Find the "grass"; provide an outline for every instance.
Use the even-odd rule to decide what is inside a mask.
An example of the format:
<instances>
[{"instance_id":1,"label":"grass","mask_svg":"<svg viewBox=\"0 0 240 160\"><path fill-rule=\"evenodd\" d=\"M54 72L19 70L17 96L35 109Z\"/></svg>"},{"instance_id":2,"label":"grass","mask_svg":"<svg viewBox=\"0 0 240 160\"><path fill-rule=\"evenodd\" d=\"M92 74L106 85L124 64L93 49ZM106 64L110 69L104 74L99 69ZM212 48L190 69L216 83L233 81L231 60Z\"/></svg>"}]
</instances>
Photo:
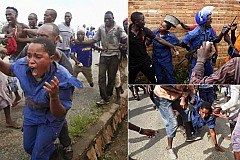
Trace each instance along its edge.
<instances>
[{"instance_id":1,"label":"grass","mask_svg":"<svg viewBox=\"0 0 240 160\"><path fill-rule=\"evenodd\" d=\"M86 115L77 115L70 121L69 132L70 136L74 138L75 137L79 137L86 131L89 126L95 122L98 116L89 114L84 114Z\"/></svg>"},{"instance_id":2,"label":"grass","mask_svg":"<svg viewBox=\"0 0 240 160\"><path fill-rule=\"evenodd\" d=\"M72 117L71 118L69 128L69 133L72 138L75 139L78 137L81 137L84 132L93 124L97 121L98 117L107 109L112 105L107 105L99 107L98 108L95 104L91 109L90 113L86 113L81 115L78 114Z\"/></svg>"},{"instance_id":3,"label":"grass","mask_svg":"<svg viewBox=\"0 0 240 160\"><path fill-rule=\"evenodd\" d=\"M110 151L105 151L103 155L102 156L101 158L100 156L100 160L112 160L113 158Z\"/></svg>"}]
</instances>

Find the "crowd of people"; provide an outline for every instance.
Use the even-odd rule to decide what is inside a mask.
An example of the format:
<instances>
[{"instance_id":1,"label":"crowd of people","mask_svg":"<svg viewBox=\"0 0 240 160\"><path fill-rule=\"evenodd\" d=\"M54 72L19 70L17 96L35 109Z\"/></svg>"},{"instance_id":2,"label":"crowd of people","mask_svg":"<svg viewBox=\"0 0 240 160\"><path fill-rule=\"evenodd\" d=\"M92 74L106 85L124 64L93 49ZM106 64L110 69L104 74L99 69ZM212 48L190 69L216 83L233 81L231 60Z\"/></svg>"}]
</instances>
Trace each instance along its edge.
<instances>
[{"instance_id":1,"label":"crowd of people","mask_svg":"<svg viewBox=\"0 0 240 160\"><path fill-rule=\"evenodd\" d=\"M229 124L229 128L224 129L229 131L229 135L223 138L227 140L231 140L232 145L232 149L234 153L234 157L238 160L240 155L239 148L240 142L238 141L239 133L239 98L239 85L227 85L223 88L226 88L225 94L226 98L225 104L224 101L218 102L219 100L217 96L221 90L220 85L152 85L141 86L145 88L142 93L146 94L145 91L147 91L154 105L154 109L158 111L163 122L165 126L166 135L167 139L167 144L166 149L168 152L170 159L177 159L177 155L173 147L173 141L176 136L177 129L179 128L186 138L185 143L197 141L202 139L199 133L204 131L200 130L203 126L207 125L209 129L209 133L214 145L216 151L224 152L224 149L218 143L216 136L216 122L219 118L223 118L227 120ZM156 134L160 134L156 130L148 129L144 129L134 124L129 125L129 129L139 132L141 134L147 135L150 138L155 137Z\"/></svg>"},{"instance_id":2,"label":"crowd of people","mask_svg":"<svg viewBox=\"0 0 240 160\"><path fill-rule=\"evenodd\" d=\"M31 155L31 159L49 159L54 158L56 148L53 144L58 137L65 154L72 153L71 140L69 136L66 115L72 106L72 98L75 87L82 89L83 85L78 79L78 75L81 71L88 81L90 87L94 87L92 75L92 69L93 49L100 52L98 84L101 99L95 103L101 106L109 103L113 98L113 91L115 86L117 95L115 99L115 103L120 104L120 94L123 93L122 85L127 82L122 77L126 77L126 73L121 71L123 65L126 70L127 35L127 31L124 27L126 20L124 19L122 26L115 23L113 12L107 11L104 15L104 23L98 28L96 33L90 35L85 33L85 30L79 29L76 34L78 38L75 38L75 32L71 25L72 13L66 12L64 16L64 22L57 25L54 23L57 17L57 11L53 9L47 9L44 13L43 23L37 23L38 19L36 13L30 13L28 17L29 25L17 21L18 11L15 7L6 7L6 16L7 24L2 28L2 32L0 37L4 47L0 47L1 58L9 56L9 62L0 59L0 76L1 78L0 103L6 118L6 126L17 129L22 128L23 134L23 146L26 152ZM10 111L12 107L17 106L24 97L25 105L23 112L24 117L23 124L19 124L12 120ZM23 96L20 96L17 80L23 92ZM101 42L101 47L94 44ZM75 63L73 66L71 62L71 58ZM8 81L5 76L9 76Z\"/></svg>"},{"instance_id":3,"label":"crowd of people","mask_svg":"<svg viewBox=\"0 0 240 160\"><path fill-rule=\"evenodd\" d=\"M206 125L208 126L210 135L217 151L224 152L224 149L217 143L215 128L215 123L218 117L226 118L229 122L230 130L231 134L228 137L231 141L235 159L240 160L239 140L239 109L238 105L239 95L239 85L240 80L239 73L239 41L240 36L234 34L238 24L234 22L236 18L229 24L223 25L222 29L217 36L216 31L211 25L213 20L212 16L212 12L215 7L211 6L206 6L196 12L195 17L196 24L192 26L188 26L183 23L173 16L174 20L166 18L162 21L157 29L151 30L145 26L146 21L143 13L138 11L131 13L131 23L129 26L129 88L131 91L134 99L140 101L141 99L138 93L139 88L143 88L144 93L148 91L151 99L155 105L155 109L159 111L165 125L167 140L167 150L171 159L177 159L177 156L172 146L173 140L176 135L176 131L178 127L185 131L186 138L186 142L192 142L202 139L197 134L199 129ZM177 85L176 75L174 75L174 69L172 59L172 53L179 54L179 46L187 50L185 57L190 64L189 73L188 77L185 77L190 85ZM221 66L214 72L213 67L216 63L218 55L218 43L223 40L227 43L228 47L226 62L223 66ZM227 87L228 102L219 106L214 106L214 102L217 98L216 90L218 86L214 84L236 84ZM176 27L179 23L183 29L188 31L180 41L177 36L170 32L171 27ZM143 132L141 127L131 124L128 128L151 137L157 133L152 130L147 130L150 132ZM148 45L152 45L152 55L148 53ZM146 77L147 81L144 81L140 72ZM147 86L142 85L146 83L154 85Z\"/></svg>"},{"instance_id":4,"label":"crowd of people","mask_svg":"<svg viewBox=\"0 0 240 160\"><path fill-rule=\"evenodd\" d=\"M129 84L141 83L141 79L137 83L136 80L140 71L145 75L149 83L156 84L177 84L177 82L174 73L174 69L172 59L172 50L178 55L178 51L179 47L185 48L187 52L185 56L191 65L189 72L189 76L184 78L187 79L187 83L192 83L196 84L203 83L207 83L209 82L195 81L195 72L202 72L202 76L211 76L213 74L213 64L215 66L218 55L218 44L223 38L229 46L228 53L229 57L233 58L226 63L227 66L234 62L234 57L239 57L238 51L239 47L239 41L237 40L240 36L235 37L235 31L237 27L237 23L234 22L223 26L222 30L219 35L216 35L216 30L211 25L213 20L212 15L213 6L207 6L198 11L197 12L195 17L196 25L188 26L178 20L182 27L188 31L186 35L180 40L174 34L169 31L172 27L176 27L172 20L164 19L160 24L158 28L152 31L149 28L145 27L145 18L143 13L139 12L133 12L131 15L131 23L129 27ZM202 62L198 57L197 50L202 46L203 42L211 42L214 46L215 50L214 54L208 55ZM147 51L147 46L152 44L152 56L150 57ZM199 66L199 62L205 65L200 68L194 69L195 66ZM228 34L228 33L231 29L231 39ZM234 69L225 71L226 74ZM222 81L218 81L217 83L225 83ZM229 82L231 83L238 84L237 82ZM227 67L223 66L220 70Z\"/></svg>"}]
</instances>

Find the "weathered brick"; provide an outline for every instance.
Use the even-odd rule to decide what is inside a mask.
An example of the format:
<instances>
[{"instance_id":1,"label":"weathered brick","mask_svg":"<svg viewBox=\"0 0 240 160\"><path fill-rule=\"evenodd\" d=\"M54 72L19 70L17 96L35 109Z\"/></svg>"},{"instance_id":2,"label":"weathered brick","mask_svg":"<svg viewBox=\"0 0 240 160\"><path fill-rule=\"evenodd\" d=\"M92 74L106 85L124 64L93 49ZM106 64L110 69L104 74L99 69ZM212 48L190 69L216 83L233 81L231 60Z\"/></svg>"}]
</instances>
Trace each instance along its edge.
<instances>
[{"instance_id":1,"label":"weathered brick","mask_svg":"<svg viewBox=\"0 0 240 160\"><path fill-rule=\"evenodd\" d=\"M98 158L99 156L100 158L103 153L103 151L104 145L102 140L102 136L100 136L96 139L95 146L95 150L97 154Z\"/></svg>"},{"instance_id":2,"label":"weathered brick","mask_svg":"<svg viewBox=\"0 0 240 160\"><path fill-rule=\"evenodd\" d=\"M93 146L92 146L90 150L88 150L87 155L88 159L91 160L97 160L96 152Z\"/></svg>"}]
</instances>

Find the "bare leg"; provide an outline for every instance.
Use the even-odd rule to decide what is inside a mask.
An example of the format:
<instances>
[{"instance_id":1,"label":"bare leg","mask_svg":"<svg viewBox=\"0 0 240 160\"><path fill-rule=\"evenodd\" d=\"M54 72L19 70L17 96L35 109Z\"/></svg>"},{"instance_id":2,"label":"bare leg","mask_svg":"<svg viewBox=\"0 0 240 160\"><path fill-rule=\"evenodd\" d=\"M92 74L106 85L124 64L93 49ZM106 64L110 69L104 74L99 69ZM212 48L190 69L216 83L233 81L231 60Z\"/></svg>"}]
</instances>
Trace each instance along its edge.
<instances>
[{"instance_id":1,"label":"bare leg","mask_svg":"<svg viewBox=\"0 0 240 160\"><path fill-rule=\"evenodd\" d=\"M170 149L172 149L173 137L168 137L167 141L168 139L168 146L165 148Z\"/></svg>"},{"instance_id":2,"label":"bare leg","mask_svg":"<svg viewBox=\"0 0 240 160\"><path fill-rule=\"evenodd\" d=\"M6 106L8 107L4 108L4 112L6 121L6 125L7 127L11 127L16 129L20 129L21 127L21 125L13 121L11 117L10 106Z\"/></svg>"},{"instance_id":3,"label":"bare leg","mask_svg":"<svg viewBox=\"0 0 240 160\"><path fill-rule=\"evenodd\" d=\"M21 97L18 92L19 91L15 91L14 93L16 98L15 99L12 105L12 107L15 107L20 101L21 99Z\"/></svg>"},{"instance_id":4,"label":"bare leg","mask_svg":"<svg viewBox=\"0 0 240 160\"><path fill-rule=\"evenodd\" d=\"M240 152L234 152L234 154L235 160L240 160Z\"/></svg>"}]
</instances>

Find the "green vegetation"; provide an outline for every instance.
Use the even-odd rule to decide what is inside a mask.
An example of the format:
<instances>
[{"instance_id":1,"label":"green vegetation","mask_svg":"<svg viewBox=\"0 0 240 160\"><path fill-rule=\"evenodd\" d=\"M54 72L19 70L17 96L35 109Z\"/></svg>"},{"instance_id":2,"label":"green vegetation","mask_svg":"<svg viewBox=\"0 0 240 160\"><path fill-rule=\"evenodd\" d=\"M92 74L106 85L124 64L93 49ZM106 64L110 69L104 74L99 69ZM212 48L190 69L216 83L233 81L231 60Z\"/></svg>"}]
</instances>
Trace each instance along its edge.
<instances>
[{"instance_id":1,"label":"green vegetation","mask_svg":"<svg viewBox=\"0 0 240 160\"><path fill-rule=\"evenodd\" d=\"M69 132L70 136L74 139L78 137L82 136L82 135L90 126L96 122L98 118L104 111L110 107L110 103L109 105L101 106L102 107L93 106L91 109L90 113L88 113L81 115L78 114L72 117L69 124L70 124L68 128L69 128Z\"/></svg>"},{"instance_id":2,"label":"green vegetation","mask_svg":"<svg viewBox=\"0 0 240 160\"><path fill-rule=\"evenodd\" d=\"M100 156L100 160L112 160L113 158L110 151L105 151L103 155L102 156L101 158Z\"/></svg>"},{"instance_id":3,"label":"green vegetation","mask_svg":"<svg viewBox=\"0 0 240 160\"><path fill-rule=\"evenodd\" d=\"M177 84L187 84L187 80L189 75L189 67L185 65L180 65L176 67L175 66L174 73L175 77L177 82Z\"/></svg>"},{"instance_id":4,"label":"green vegetation","mask_svg":"<svg viewBox=\"0 0 240 160\"><path fill-rule=\"evenodd\" d=\"M96 121L97 117L96 115L87 114L85 115L76 115L70 122L69 130L70 136L74 138L74 137L78 137L82 135L81 134L85 132L88 127Z\"/></svg>"}]
</instances>

